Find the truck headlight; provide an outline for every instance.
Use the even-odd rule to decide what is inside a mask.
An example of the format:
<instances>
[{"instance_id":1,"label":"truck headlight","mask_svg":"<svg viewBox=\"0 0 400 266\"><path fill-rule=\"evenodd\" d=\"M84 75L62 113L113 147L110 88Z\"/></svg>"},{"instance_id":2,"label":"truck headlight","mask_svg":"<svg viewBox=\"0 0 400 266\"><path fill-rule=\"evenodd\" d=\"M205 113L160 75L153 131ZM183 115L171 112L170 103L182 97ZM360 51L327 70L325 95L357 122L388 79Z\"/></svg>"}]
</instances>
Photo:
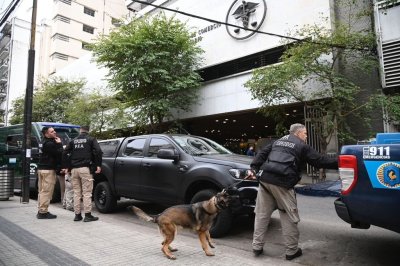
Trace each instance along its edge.
<instances>
[{"instance_id":1,"label":"truck headlight","mask_svg":"<svg viewBox=\"0 0 400 266\"><path fill-rule=\"evenodd\" d=\"M229 172L234 178L239 179L243 179L248 175L248 171L250 171L250 169L230 169Z\"/></svg>"}]
</instances>

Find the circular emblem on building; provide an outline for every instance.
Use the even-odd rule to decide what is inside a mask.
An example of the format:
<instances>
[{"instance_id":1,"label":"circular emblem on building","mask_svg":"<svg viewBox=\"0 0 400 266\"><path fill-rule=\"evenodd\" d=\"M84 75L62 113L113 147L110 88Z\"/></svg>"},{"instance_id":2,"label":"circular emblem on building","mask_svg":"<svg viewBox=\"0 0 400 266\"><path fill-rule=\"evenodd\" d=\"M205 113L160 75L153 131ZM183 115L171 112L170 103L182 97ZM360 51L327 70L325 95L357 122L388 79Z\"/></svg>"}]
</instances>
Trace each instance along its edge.
<instances>
[{"instance_id":1,"label":"circular emblem on building","mask_svg":"<svg viewBox=\"0 0 400 266\"><path fill-rule=\"evenodd\" d=\"M226 28L229 35L234 38L240 40L246 39L250 37L255 34L254 30L258 30L261 26L264 21L266 14L267 8L265 0L259 0L247 1L235 0L232 4L228 11L226 18L226 24L227 22ZM229 25L235 25L239 27L237 27Z\"/></svg>"},{"instance_id":2,"label":"circular emblem on building","mask_svg":"<svg viewBox=\"0 0 400 266\"><path fill-rule=\"evenodd\" d=\"M378 167L377 172L377 177L379 182L384 186L390 188L396 188L400 187L400 164L392 162L387 162L389 163L385 163Z\"/></svg>"}]
</instances>

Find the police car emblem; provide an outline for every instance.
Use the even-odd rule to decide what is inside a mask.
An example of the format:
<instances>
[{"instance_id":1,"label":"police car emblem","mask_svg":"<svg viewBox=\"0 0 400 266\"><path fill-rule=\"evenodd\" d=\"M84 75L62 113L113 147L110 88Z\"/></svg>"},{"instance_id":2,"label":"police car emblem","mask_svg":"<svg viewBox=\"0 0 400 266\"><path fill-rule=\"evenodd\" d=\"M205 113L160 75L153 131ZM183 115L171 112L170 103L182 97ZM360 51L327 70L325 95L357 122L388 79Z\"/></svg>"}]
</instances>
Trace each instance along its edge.
<instances>
[{"instance_id":1,"label":"police car emblem","mask_svg":"<svg viewBox=\"0 0 400 266\"><path fill-rule=\"evenodd\" d=\"M389 163L385 163L378 167L377 172L377 177L379 182L384 186L390 188L399 188L400 186L400 164L392 162L387 162Z\"/></svg>"},{"instance_id":2,"label":"police car emblem","mask_svg":"<svg viewBox=\"0 0 400 266\"><path fill-rule=\"evenodd\" d=\"M237 25L237 27L226 25L226 29L229 35L235 39L242 40L250 37L256 33L252 30L258 30L261 26L264 21L266 14L267 8L265 0L242 1L236 0L232 4L228 11L226 18L226 23L232 25Z\"/></svg>"}]
</instances>

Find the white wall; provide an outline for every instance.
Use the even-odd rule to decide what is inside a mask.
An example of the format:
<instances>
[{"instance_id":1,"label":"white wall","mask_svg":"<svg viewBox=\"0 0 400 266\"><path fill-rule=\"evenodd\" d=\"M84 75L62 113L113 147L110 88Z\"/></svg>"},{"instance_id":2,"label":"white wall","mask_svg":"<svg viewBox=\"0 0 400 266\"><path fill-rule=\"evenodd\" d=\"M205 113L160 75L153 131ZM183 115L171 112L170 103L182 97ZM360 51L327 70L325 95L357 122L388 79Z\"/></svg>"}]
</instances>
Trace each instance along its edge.
<instances>
[{"instance_id":1,"label":"white wall","mask_svg":"<svg viewBox=\"0 0 400 266\"><path fill-rule=\"evenodd\" d=\"M323 20L322 17L329 17L330 11L329 0L266 0L267 11L265 19L259 30L259 31L283 35L287 35L298 26L309 24L314 24L324 25L330 29L330 20ZM273 48L280 45L281 38L273 36L257 33L248 39L242 40L237 40L231 37L228 33L225 24L215 29L200 35L203 39L198 44L206 51L205 55L205 66L210 66ZM228 11L233 1L223 0L178 0L166 5L166 7L188 13L218 21L225 22ZM195 33L215 23L186 16L177 13L175 17L187 22L188 26L192 27ZM155 6L165 2L165 0L159 0L154 2ZM140 13L145 13L153 8L149 6L148 8L143 9ZM169 11L163 11L168 15L174 14ZM262 2L258 0L252 2Z\"/></svg>"}]
</instances>

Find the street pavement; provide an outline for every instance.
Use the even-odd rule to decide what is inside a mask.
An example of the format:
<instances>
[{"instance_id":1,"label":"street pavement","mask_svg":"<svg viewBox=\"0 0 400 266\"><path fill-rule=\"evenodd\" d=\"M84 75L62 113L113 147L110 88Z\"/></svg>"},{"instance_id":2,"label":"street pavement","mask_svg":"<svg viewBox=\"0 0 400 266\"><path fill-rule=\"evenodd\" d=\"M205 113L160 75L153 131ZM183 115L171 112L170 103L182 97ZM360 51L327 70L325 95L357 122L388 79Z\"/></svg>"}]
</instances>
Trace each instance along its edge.
<instances>
[{"instance_id":1,"label":"street pavement","mask_svg":"<svg viewBox=\"0 0 400 266\"><path fill-rule=\"evenodd\" d=\"M21 197L13 196L8 200L0 201L0 265L114 265L264 265L298 265L295 260L290 262L283 259L269 257L265 255L255 258L251 252L244 250L239 246L235 248L218 245L218 239L214 240L216 244L215 256L211 257L206 256L202 250L196 235L186 234L178 234L173 244L179 250L175 253L177 260L168 260L161 252L161 237L156 226L150 227L126 221L115 220L112 214L93 213L100 217L99 221L86 223L73 221L74 216L72 212L63 209L60 204L50 204L49 212L58 215L57 219L48 220L36 218L37 208L37 201L31 200L27 203L21 203ZM132 219L136 219L132 214Z\"/></svg>"},{"instance_id":2,"label":"street pavement","mask_svg":"<svg viewBox=\"0 0 400 266\"><path fill-rule=\"evenodd\" d=\"M40 220L36 218L37 208L37 201L30 199L28 203L22 203L20 196L14 196L0 202L0 266L26 265L163 265L298 265L295 260L290 262L285 260L266 256L254 257L252 253L239 246L235 248L217 244L219 239L215 239L216 247L213 251L216 255L208 258L202 250L196 234L178 234L173 244L179 250L175 253L177 260L169 260L161 253L161 243L162 239L155 224L153 228L124 220L116 220L112 214L93 213L100 217L99 221L87 223L73 221L74 216L72 212L63 209L60 204L51 204L49 208L50 212L57 215L57 219L49 220ZM301 181L295 188L297 193L314 196L338 196L340 189L337 173L328 175L325 180L319 182L308 177L303 177ZM136 219L132 213L132 219Z\"/></svg>"}]
</instances>

